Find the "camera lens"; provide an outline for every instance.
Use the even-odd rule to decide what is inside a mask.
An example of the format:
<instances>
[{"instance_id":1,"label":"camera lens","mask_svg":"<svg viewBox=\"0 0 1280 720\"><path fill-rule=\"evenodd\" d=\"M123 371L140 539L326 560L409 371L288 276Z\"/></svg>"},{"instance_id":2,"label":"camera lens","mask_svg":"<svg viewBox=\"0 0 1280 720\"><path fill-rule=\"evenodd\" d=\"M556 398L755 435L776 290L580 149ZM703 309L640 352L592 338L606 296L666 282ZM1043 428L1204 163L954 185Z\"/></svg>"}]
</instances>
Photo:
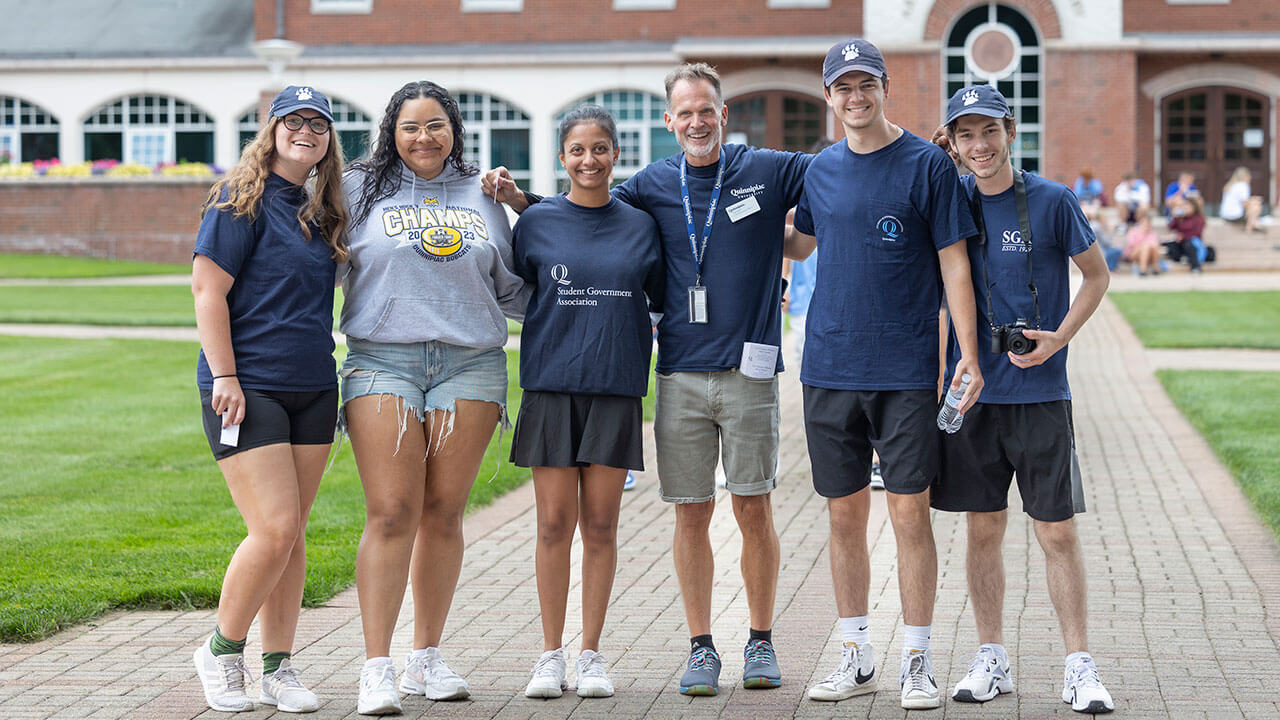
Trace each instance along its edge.
<instances>
[{"instance_id":1,"label":"camera lens","mask_svg":"<svg viewBox=\"0 0 1280 720\"><path fill-rule=\"evenodd\" d=\"M1018 355L1023 355L1033 351L1036 345L1034 340L1024 336L1021 330L1010 330L1007 337L1007 345L1011 353Z\"/></svg>"}]
</instances>

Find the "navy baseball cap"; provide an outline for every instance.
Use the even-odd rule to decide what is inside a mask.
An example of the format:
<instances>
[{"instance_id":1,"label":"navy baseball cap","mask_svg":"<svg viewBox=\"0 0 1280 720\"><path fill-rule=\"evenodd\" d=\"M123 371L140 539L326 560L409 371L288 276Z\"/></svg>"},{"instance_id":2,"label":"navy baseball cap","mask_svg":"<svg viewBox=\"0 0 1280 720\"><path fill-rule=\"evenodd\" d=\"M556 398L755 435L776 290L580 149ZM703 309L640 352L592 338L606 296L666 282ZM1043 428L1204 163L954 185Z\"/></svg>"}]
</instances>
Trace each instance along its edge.
<instances>
[{"instance_id":1,"label":"navy baseball cap","mask_svg":"<svg viewBox=\"0 0 1280 720\"><path fill-rule=\"evenodd\" d=\"M975 114L993 118L1002 118L1013 115L1005 98L993 85L983 84L962 88L958 91L948 100L946 120L944 124L948 125L961 116Z\"/></svg>"},{"instance_id":2,"label":"navy baseball cap","mask_svg":"<svg viewBox=\"0 0 1280 720\"><path fill-rule=\"evenodd\" d=\"M849 41L838 43L831 47L826 56L823 66L824 87L829 87L842 75L851 71L861 71L882 79L886 73L883 55L875 45L862 38L855 38Z\"/></svg>"},{"instance_id":3,"label":"navy baseball cap","mask_svg":"<svg viewBox=\"0 0 1280 720\"><path fill-rule=\"evenodd\" d=\"M279 93L272 102L270 108L270 114L278 118L301 109L312 109L318 111L329 121L333 121L329 99L319 91L309 86L289 86Z\"/></svg>"}]
</instances>

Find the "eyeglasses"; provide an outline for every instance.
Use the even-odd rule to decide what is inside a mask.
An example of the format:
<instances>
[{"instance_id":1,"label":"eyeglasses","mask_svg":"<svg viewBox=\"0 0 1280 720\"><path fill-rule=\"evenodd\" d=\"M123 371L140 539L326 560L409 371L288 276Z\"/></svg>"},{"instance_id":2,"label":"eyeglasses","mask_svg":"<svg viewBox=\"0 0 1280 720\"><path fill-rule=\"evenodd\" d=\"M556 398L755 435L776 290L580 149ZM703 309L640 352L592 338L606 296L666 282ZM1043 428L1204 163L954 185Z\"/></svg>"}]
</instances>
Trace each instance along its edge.
<instances>
[{"instance_id":1,"label":"eyeglasses","mask_svg":"<svg viewBox=\"0 0 1280 720\"><path fill-rule=\"evenodd\" d=\"M283 117L282 121L286 128L291 131L300 131L305 123L315 135L325 135L330 129L331 125L330 121L322 117L305 118L296 114L290 113Z\"/></svg>"},{"instance_id":2,"label":"eyeglasses","mask_svg":"<svg viewBox=\"0 0 1280 720\"><path fill-rule=\"evenodd\" d=\"M429 135L438 138L448 136L452 134L452 127L449 122L441 121L437 121L421 125L414 123L403 123L398 126L398 132L407 138L417 138L424 131Z\"/></svg>"}]
</instances>

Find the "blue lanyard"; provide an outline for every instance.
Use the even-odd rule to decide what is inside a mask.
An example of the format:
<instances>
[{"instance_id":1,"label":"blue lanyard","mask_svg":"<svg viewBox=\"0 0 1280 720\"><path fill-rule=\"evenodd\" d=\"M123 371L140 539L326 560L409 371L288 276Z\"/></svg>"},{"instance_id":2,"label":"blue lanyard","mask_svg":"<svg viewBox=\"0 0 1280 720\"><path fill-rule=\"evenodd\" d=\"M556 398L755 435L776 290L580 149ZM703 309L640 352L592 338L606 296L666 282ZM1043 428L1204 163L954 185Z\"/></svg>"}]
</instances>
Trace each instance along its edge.
<instances>
[{"instance_id":1,"label":"blue lanyard","mask_svg":"<svg viewBox=\"0 0 1280 720\"><path fill-rule=\"evenodd\" d=\"M682 198L688 234L695 265L697 278L695 282L696 286L701 286L702 262L711 233L714 216L720 195L725 162L723 146L721 156L717 163L717 173L711 196L700 248L697 241L686 174L687 162L686 156L682 155L680 174Z\"/></svg>"}]
</instances>

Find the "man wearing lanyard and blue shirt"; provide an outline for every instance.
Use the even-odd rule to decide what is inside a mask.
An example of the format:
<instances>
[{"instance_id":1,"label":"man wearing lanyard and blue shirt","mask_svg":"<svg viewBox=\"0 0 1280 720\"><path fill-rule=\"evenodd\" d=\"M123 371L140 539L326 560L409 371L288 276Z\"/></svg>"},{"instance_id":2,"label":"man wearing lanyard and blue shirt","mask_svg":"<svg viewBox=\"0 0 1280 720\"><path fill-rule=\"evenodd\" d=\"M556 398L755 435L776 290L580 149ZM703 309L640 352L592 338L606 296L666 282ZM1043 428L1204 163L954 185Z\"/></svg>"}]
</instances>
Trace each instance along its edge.
<instances>
[{"instance_id":1,"label":"man wearing lanyard and blue shirt","mask_svg":"<svg viewBox=\"0 0 1280 720\"><path fill-rule=\"evenodd\" d=\"M839 668L808 691L811 700L836 701L876 690L878 679L868 622L870 573L867 539L872 453L877 450L897 545L898 577L904 627L900 675L902 707L909 709L937 708L942 702L933 676L929 643L937 577L937 556L930 521L929 490L938 472L939 313L943 286L959 332L961 354L957 367L972 378L960 404L966 410L982 390L975 329L975 307L965 240L977 233L951 159L939 147L889 122L884 115L888 79L882 54L874 45L860 38L832 46L823 64L824 94L844 129L845 139L821 152L810 165L787 248L788 258L802 259L818 249L817 284L810 304L802 372L806 432L815 490L828 500L833 586L844 648Z\"/></svg>"},{"instance_id":2,"label":"man wearing lanyard and blue shirt","mask_svg":"<svg viewBox=\"0 0 1280 720\"><path fill-rule=\"evenodd\" d=\"M691 638L691 651L679 690L686 695L717 695L721 663L711 635L711 604L715 567L709 529L715 503L716 462L722 461L735 515L743 538L741 566L750 616L749 638L744 651L743 685L748 688L777 688L782 682L771 634L780 552L769 495L776 486L779 414L777 372L781 370L781 270L786 214L797 202L811 156L722 143L728 117L717 72L709 65L698 63L679 67L666 77L666 123L684 152L652 163L612 191L618 199L651 214L658 224L667 272L662 318L659 323L654 432L662 499L675 505L674 559ZM527 202L500 168L483 181L487 193L497 184L501 199L521 211Z\"/></svg>"},{"instance_id":3,"label":"man wearing lanyard and blue shirt","mask_svg":"<svg viewBox=\"0 0 1280 720\"><path fill-rule=\"evenodd\" d=\"M952 698L966 702L985 702L1015 689L1010 663L1002 642L1004 575L1001 548L1007 521L1007 497L1013 474L1045 558L1049 594L1057 613L1067 653L1062 697L1076 712L1103 713L1115 709L1087 647L1086 575L1073 514L1084 510L1074 446L1070 396L1066 368L1067 343L1094 312L1109 284L1108 268L1091 229L1071 192L1061 184L1013 169L1009 156L1017 128L1004 96L989 84L959 89L949 102L945 128L935 139L972 173L962 180L973 202L981 236L968 247L978 294L980 361L986 383L980 402L967 414L958 432L944 436L942 470L931 500L935 508L968 513L967 577L980 646L964 678L953 689ZM1082 271L1083 282L1074 300L1070 300L1068 258ZM954 334L949 341L949 365L958 359Z\"/></svg>"}]
</instances>

